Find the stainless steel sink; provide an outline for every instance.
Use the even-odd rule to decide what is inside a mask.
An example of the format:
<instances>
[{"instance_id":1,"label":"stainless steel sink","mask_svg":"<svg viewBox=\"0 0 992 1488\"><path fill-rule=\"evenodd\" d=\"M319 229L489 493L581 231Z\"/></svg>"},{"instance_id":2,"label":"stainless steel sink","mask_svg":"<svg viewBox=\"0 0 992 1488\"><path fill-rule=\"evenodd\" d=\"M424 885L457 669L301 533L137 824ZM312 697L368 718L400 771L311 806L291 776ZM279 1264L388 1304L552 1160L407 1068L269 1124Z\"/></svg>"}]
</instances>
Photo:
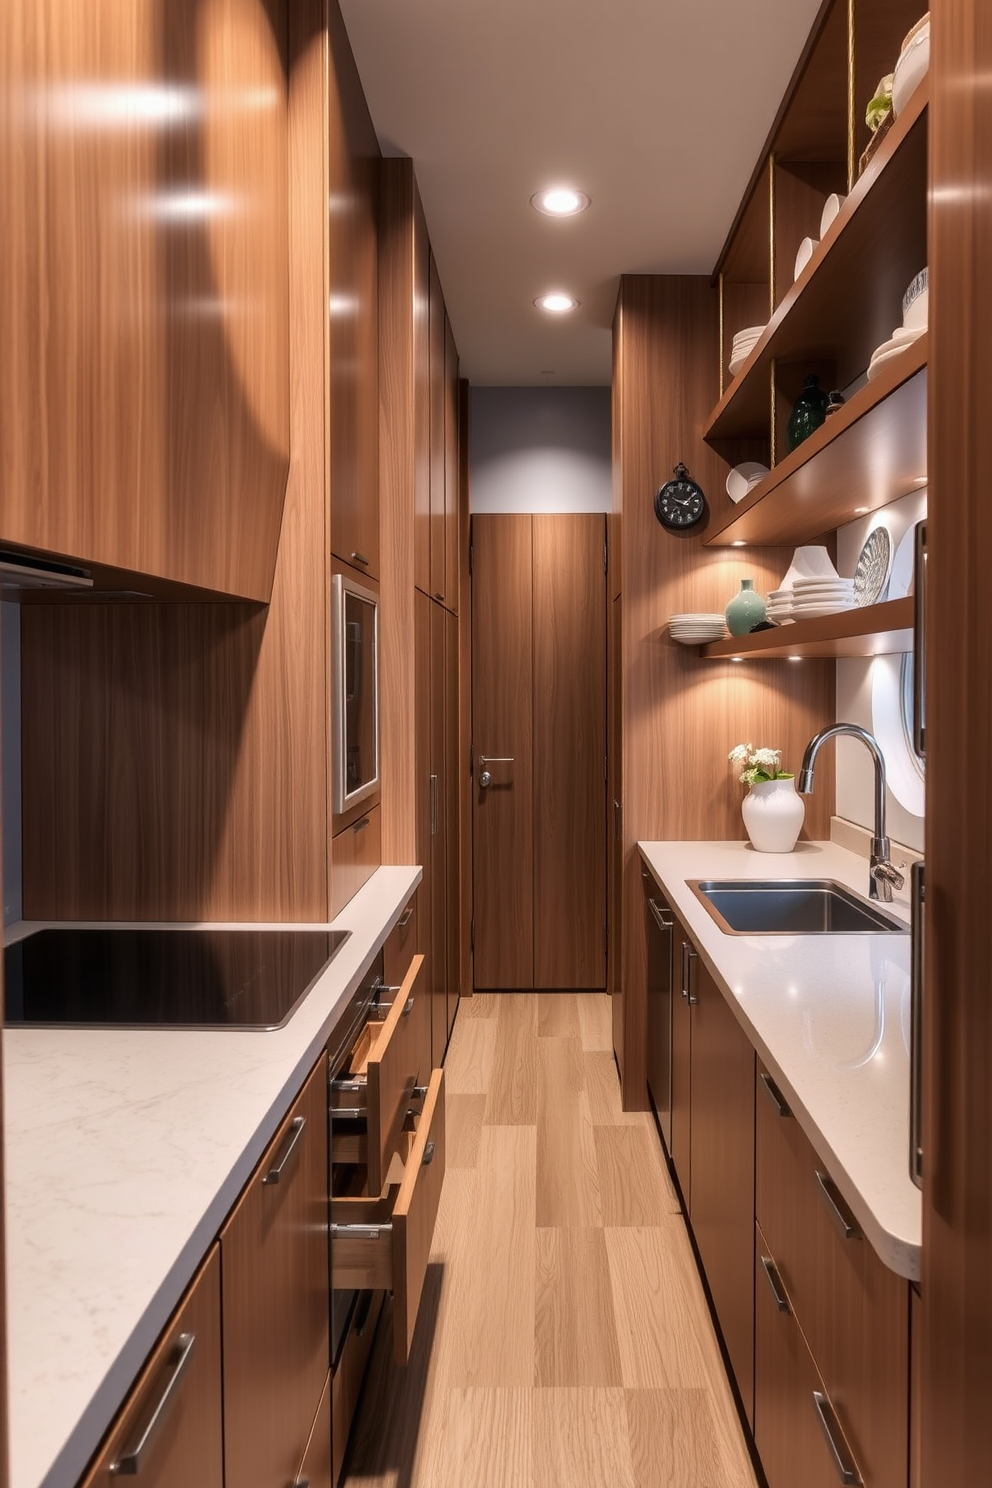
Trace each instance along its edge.
<instances>
[{"instance_id":1,"label":"stainless steel sink","mask_svg":"<svg viewBox=\"0 0 992 1488\"><path fill-rule=\"evenodd\" d=\"M724 933L736 935L848 934L908 933L910 927L834 880L699 880L686 882Z\"/></svg>"}]
</instances>

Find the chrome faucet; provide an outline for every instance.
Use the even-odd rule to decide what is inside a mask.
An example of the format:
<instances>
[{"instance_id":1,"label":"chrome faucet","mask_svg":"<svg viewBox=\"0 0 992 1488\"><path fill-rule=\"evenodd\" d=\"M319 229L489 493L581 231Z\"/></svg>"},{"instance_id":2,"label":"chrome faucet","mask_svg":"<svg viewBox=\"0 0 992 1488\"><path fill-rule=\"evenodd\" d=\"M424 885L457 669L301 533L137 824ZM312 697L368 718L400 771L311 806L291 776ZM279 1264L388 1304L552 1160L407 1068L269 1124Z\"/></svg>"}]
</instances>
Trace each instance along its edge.
<instances>
[{"instance_id":1,"label":"chrome faucet","mask_svg":"<svg viewBox=\"0 0 992 1488\"><path fill-rule=\"evenodd\" d=\"M814 782L814 763L820 748L827 740L842 735L849 735L862 741L871 754L875 769L875 809L874 834L871 841L869 898L891 903L894 888L901 889L905 882L903 874L890 862L890 844L885 832L885 805L886 775L884 758L875 737L862 727L848 723L837 723L817 733L806 747L798 782L798 791L804 795L812 795Z\"/></svg>"}]
</instances>

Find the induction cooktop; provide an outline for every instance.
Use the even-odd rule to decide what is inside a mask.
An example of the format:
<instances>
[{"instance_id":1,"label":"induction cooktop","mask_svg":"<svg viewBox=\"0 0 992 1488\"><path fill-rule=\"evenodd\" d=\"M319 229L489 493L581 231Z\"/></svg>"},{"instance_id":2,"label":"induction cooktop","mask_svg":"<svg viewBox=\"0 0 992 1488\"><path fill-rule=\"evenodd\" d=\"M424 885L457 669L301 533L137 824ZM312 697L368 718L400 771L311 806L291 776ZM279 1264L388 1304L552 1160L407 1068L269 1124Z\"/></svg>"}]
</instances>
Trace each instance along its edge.
<instances>
[{"instance_id":1,"label":"induction cooktop","mask_svg":"<svg viewBox=\"0 0 992 1488\"><path fill-rule=\"evenodd\" d=\"M350 933L320 929L257 929L60 928L42 929L4 948L5 1022L17 1026L274 1029L285 1024Z\"/></svg>"}]
</instances>

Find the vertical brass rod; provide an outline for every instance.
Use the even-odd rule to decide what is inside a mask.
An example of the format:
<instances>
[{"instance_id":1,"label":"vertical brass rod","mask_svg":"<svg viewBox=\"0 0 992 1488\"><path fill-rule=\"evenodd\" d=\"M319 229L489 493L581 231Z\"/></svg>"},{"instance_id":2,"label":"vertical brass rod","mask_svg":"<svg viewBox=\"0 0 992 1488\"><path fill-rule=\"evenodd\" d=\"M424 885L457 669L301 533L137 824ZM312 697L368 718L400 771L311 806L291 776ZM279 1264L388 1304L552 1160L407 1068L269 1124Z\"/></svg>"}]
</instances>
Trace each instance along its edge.
<instances>
[{"instance_id":1,"label":"vertical brass rod","mask_svg":"<svg viewBox=\"0 0 992 1488\"><path fill-rule=\"evenodd\" d=\"M725 373L724 369L725 357L725 313L724 290L724 273L721 268L719 279L719 399L723 398Z\"/></svg>"},{"instance_id":2,"label":"vertical brass rod","mask_svg":"<svg viewBox=\"0 0 992 1488\"><path fill-rule=\"evenodd\" d=\"M776 395L777 383L776 370L777 362L773 356L770 363L770 455L769 464L771 469L775 468L777 461L777 402Z\"/></svg>"},{"instance_id":3,"label":"vertical brass rod","mask_svg":"<svg viewBox=\"0 0 992 1488\"><path fill-rule=\"evenodd\" d=\"M769 171L769 272L770 276L769 291L769 316L773 315L776 307L776 212L775 179L776 158L774 152L770 152L768 161Z\"/></svg>"},{"instance_id":4,"label":"vertical brass rod","mask_svg":"<svg viewBox=\"0 0 992 1488\"><path fill-rule=\"evenodd\" d=\"M852 190L855 183L856 153L856 68L855 45L856 13L856 0L848 0L848 101L847 122L848 144L848 193Z\"/></svg>"}]
</instances>

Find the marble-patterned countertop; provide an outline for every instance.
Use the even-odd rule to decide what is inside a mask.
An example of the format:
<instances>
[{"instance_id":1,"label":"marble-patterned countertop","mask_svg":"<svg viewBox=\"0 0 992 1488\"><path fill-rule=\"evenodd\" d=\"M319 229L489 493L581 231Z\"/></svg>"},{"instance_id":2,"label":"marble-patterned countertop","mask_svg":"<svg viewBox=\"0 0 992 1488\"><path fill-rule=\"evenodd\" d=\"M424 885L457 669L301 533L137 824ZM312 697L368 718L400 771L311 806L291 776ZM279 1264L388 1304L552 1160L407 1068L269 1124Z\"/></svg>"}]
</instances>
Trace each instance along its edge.
<instances>
[{"instance_id":1,"label":"marble-patterned countertop","mask_svg":"<svg viewBox=\"0 0 992 1488\"><path fill-rule=\"evenodd\" d=\"M800 844L792 854L758 854L745 842L640 842L640 852L667 899L691 935L702 958L882 1261L903 1277L919 1279L922 1214L921 1197L909 1175L910 938L908 934L749 936L724 935L686 881L712 878L832 878L868 897L867 860L833 842ZM886 908L909 924L905 895Z\"/></svg>"},{"instance_id":2,"label":"marble-patterned countertop","mask_svg":"<svg viewBox=\"0 0 992 1488\"><path fill-rule=\"evenodd\" d=\"M12 1488L73 1488L245 1183L316 1062L342 1010L422 876L418 868L381 867L332 924L352 934L284 1027L273 1031L5 1029L4 1044L8 1361ZM33 927L18 926L7 931L8 940Z\"/></svg>"}]
</instances>

